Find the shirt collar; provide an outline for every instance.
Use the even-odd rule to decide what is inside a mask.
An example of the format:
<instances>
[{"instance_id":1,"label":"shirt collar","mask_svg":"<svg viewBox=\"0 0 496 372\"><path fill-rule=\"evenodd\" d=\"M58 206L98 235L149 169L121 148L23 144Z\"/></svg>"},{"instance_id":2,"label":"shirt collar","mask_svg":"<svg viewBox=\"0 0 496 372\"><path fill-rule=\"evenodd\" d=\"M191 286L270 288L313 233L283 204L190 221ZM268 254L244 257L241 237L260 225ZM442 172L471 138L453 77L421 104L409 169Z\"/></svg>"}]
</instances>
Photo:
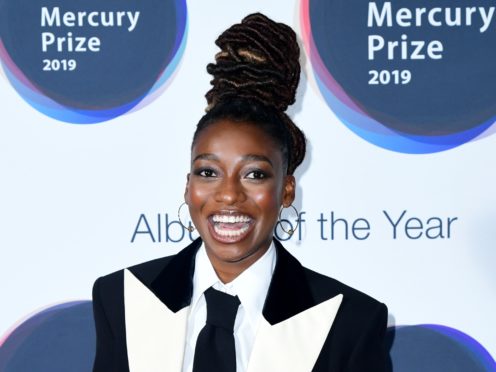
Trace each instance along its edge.
<instances>
[{"instance_id":1,"label":"shirt collar","mask_svg":"<svg viewBox=\"0 0 496 372\"><path fill-rule=\"evenodd\" d=\"M195 269L193 279L193 294L191 302L191 311L195 311L195 308L204 291L212 286L217 289L233 295L238 296L252 326L256 327L259 318L262 312L274 270L276 261L276 249L272 241L268 251L254 263L231 282L225 284L220 281L207 255L203 242L196 255L195 264Z\"/></svg>"}]
</instances>

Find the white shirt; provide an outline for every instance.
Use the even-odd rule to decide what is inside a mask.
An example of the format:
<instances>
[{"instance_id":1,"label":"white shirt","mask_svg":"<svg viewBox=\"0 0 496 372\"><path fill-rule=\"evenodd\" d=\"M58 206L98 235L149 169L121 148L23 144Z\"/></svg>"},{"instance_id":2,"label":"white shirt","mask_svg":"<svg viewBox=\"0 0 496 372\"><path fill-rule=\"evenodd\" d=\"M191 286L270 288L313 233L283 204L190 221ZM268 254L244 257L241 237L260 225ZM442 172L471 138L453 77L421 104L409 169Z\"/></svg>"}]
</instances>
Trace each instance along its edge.
<instances>
[{"instance_id":1,"label":"white shirt","mask_svg":"<svg viewBox=\"0 0 496 372\"><path fill-rule=\"evenodd\" d=\"M246 371L253 346L257 329L262 315L263 308L276 262L276 252L273 242L265 254L230 283L225 284L220 281L207 255L203 243L196 255L195 268L193 280L193 294L187 324L187 333L182 372L192 372L194 355L197 338L206 321L206 301L203 292L212 286L216 289L232 295L237 295L241 303L235 319L234 332L237 372L242 372Z\"/></svg>"}]
</instances>

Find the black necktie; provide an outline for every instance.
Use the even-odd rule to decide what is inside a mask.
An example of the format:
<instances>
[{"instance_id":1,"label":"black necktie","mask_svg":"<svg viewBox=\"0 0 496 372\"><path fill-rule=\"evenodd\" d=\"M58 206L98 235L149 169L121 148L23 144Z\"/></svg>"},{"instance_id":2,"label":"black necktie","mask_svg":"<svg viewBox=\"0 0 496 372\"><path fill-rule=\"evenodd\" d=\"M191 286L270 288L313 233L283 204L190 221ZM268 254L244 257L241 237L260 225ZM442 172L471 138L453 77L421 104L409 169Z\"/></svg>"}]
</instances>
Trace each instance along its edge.
<instances>
[{"instance_id":1,"label":"black necktie","mask_svg":"<svg viewBox=\"0 0 496 372\"><path fill-rule=\"evenodd\" d=\"M193 366L193 372L236 372L236 361L234 337L233 332L235 319L240 302L237 296L232 296L214 289L211 287L204 292L207 305L207 318L205 326L199 333L195 350Z\"/></svg>"}]
</instances>

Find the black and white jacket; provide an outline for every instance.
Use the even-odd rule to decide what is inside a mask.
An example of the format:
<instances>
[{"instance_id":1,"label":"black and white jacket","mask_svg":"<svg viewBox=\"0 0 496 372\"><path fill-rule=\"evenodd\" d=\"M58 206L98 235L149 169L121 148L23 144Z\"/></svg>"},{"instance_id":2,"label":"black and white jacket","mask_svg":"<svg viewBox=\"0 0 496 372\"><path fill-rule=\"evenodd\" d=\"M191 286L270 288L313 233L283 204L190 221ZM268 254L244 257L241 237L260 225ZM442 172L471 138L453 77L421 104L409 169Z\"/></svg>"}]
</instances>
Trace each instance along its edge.
<instances>
[{"instance_id":1,"label":"black and white jacket","mask_svg":"<svg viewBox=\"0 0 496 372\"><path fill-rule=\"evenodd\" d=\"M387 309L385 305L362 293L335 280L305 268L276 240L277 261L263 310L263 314L248 365L248 372L380 372L389 370L387 352L384 342L387 319ZM186 333L187 317L193 291L194 258L202 240L198 239L177 254L136 265L100 278L96 281L93 290L93 301L97 338L97 345L94 372L181 372Z\"/></svg>"}]
</instances>

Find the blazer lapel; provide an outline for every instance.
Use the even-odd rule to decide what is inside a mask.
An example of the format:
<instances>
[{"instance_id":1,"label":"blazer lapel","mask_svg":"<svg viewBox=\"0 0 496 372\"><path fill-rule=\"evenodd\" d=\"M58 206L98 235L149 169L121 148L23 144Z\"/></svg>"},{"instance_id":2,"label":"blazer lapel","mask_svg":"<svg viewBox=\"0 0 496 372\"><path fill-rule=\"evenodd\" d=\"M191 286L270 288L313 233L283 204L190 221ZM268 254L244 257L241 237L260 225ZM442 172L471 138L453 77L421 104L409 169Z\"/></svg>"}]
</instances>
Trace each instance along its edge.
<instances>
[{"instance_id":1,"label":"blazer lapel","mask_svg":"<svg viewBox=\"0 0 496 372\"><path fill-rule=\"evenodd\" d=\"M261 320L248 366L248 372L268 371L279 372L310 372L315 364L331 327L342 300L342 295L338 295L333 298L300 313L282 322L272 325L265 319Z\"/></svg>"},{"instance_id":2,"label":"blazer lapel","mask_svg":"<svg viewBox=\"0 0 496 372\"><path fill-rule=\"evenodd\" d=\"M126 335L128 358L130 371L135 372L180 372L182 368L188 314L192 293L192 279L194 271L194 257L202 241L197 240L189 246L170 259L168 263L156 274L150 277L132 269L124 271L124 292Z\"/></svg>"},{"instance_id":3,"label":"blazer lapel","mask_svg":"<svg viewBox=\"0 0 496 372\"><path fill-rule=\"evenodd\" d=\"M298 261L285 250L279 242L275 241L277 252L277 262L263 311L263 317L258 330L248 366L248 372L255 372L263 370L291 372L296 371L300 372L311 371L320 353L334 320L342 300L342 295L338 294L324 300L314 298L303 267Z\"/></svg>"},{"instance_id":4,"label":"blazer lapel","mask_svg":"<svg viewBox=\"0 0 496 372\"><path fill-rule=\"evenodd\" d=\"M124 271L124 279L125 319L128 358L130 372L154 372L163 371L180 372L182 367L188 311L189 307L185 307L175 313L168 308L145 286L128 270Z\"/></svg>"}]
</instances>

